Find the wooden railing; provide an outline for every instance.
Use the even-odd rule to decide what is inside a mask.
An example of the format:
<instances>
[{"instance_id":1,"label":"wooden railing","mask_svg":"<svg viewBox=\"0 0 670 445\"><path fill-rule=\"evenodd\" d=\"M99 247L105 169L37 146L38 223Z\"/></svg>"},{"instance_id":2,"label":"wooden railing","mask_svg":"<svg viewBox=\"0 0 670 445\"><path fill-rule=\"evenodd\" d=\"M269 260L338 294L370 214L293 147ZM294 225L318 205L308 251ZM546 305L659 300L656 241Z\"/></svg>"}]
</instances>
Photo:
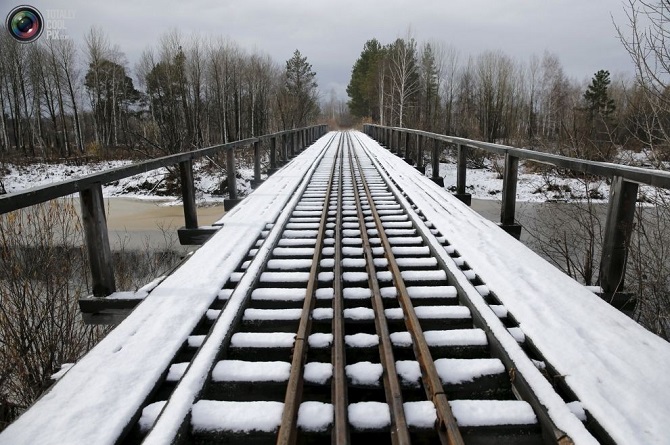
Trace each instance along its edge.
<instances>
[{"instance_id":1,"label":"wooden railing","mask_svg":"<svg viewBox=\"0 0 670 445\"><path fill-rule=\"evenodd\" d=\"M573 158L439 134L410 129L367 124L363 127L365 133L407 160L411 159L411 145L414 145L414 152L418 163L422 164L427 142L432 142L431 152L432 180L444 187L443 179L439 175L439 162L441 151L448 145L457 146L457 172L455 196L469 205L471 197L466 191L466 165L469 149L478 149L505 156L500 226L518 239L521 231L521 226L515 223L516 191L519 159L525 159L573 171L611 179L609 204L601 257L599 281L605 298L616 299L615 295L622 293L628 254L628 243L632 230L639 184L647 185L666 189L670 189L670 172ZM411 135L416 140L411 144ZM417 165L422 170L424 165ZM624 298L617 299L623 303Z\"/></svg>"},{"instance_id":2,"label":"wooden railing","mask_svg":"<svg viewBox=\"0 0 670 445\"><path fill-rule=\"evenodd\" d=\"M269 166L268 175L272 174L282 165L325 133L326 125L319 125L280 132L153 159L49 185L40 186L23 191L0 196L0 214L20 209L70 195L78 192L80 197L83 224L90 264L94 297L104 297L116 291L113 265L102 192L102 185L139 174L174 165L179 165L185 223L185 227L179 230L180 241L184 244L198 243L212 234L211 229L200 229L198 224L193 171L193 161L203 157L216 154L225 151L229 197L223 204L227 211L239 201L236 190L236 151L253 147L254 155L254 179L252 185L257 186L261 181L261 143L269 141Z\"/></svg>"}]
</instances>

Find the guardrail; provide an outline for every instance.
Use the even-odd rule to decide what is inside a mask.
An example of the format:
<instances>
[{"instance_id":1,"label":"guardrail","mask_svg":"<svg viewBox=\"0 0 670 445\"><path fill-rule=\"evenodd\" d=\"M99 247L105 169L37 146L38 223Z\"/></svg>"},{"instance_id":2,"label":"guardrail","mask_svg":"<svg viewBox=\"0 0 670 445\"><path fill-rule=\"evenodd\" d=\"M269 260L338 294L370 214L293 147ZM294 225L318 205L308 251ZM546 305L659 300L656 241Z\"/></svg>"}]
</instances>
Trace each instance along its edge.
<instances>
[{"instance_id":1,"label":"guardrail","mask_svg":"<svg viewBox=\"0 0 670 445\"><path fill-rule=\"evenodd\" d=\"M282 165L304 148L326 133L327 125L319 125L280 132L153 159L49 185L40 186L23 191L0 196L0 214L20 209L70 195L78 192L80 197L83 224L92 277L92 289L94 297L105 297L116 291L112 259L101 185L146 172L173 165L179 165L185 223L185 227L179 230L180 241L184 244L200 244L214 232L210 229L202 229L198 227L193 170L193 160L225 151L229 197L224 203L224 207L227 211L239 201L236 190L236 150L253 146L254 156L254 179L251 185L256 186L261 183L261 143L268 141L270 146L268 175L272 174Z\"/></svg>"},{"instance_id":2,"label":"guardrail","mask_svg":"<svg viewBox=\"0 0 670 445\"><path fill-rule=\"evenodd\" d=\"M431 156L432 180L443 187L445 181L439 176L440 142L457 146L457 160L456 197L470 206L471 197L466 191L466 163L469 149L478 149L505 156L500 226L518 239L522 227L515 223L516 191L519 159L524 159L574 171L604 177L611 178L609 202L600 266L599 284L603 290L603 297L608 298L616 305L624 305L629 297L622 294L628 253L628 241L631 235L639 184L670 189L670 172L574 158L534 151L411 129L366 124L363 129L365 133L407 160L411 160L411 146L410 135L416 136L414 145L417 161L422 164L427 141L432 141ZM416 167L423 170L423 164Z\"/></svg>"}]
</instances>

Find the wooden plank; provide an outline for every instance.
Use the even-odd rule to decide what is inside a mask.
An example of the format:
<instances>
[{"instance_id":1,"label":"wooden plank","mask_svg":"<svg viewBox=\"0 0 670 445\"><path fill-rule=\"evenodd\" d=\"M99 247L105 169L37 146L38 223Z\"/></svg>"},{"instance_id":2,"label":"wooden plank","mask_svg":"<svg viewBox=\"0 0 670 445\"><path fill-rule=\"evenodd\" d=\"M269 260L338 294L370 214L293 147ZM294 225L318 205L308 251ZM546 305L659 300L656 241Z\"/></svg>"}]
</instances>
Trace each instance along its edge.
<instances>
[{"instance_id":1,"label":"wooden plank","mask_svg":"<svg viewBox=\"0 0 670 445\"><path fill-rule=\"evenodd\" d=\"M228 182L229 200L237 200L236 179L236 165L235 154L233 150L228 150L226 154L227 181Z\"/></svg>"},{"instance_id":2,"label":"wooden plank","mask_svg":"<svg viewBox=\"0 0 670 445\"><path fill-rule=\"evenodd\" d=\"M515 221L515 216L516 194L519 158L511 155L508 153L505 157L505 166L503 180L501 215L501 225L513 225Z\"/></svg>"},{"instance_id":3,"label":"wooden plank","mask_svg":"<svg viewBox=\"0 0 670 445\"><path fill-rule=\"evenodd\" d=\"M185 223L185 227L188 229L194 229L198 227L197 214L197 208L195 198L195 191L193 173L193 167L192 160L187 160L179 163L181 188Z\"/></svg>"},{"instance_id":4,"label":"wooden plank","mask_svg":"<svg viewBox=\"0 0 670 445\"><path fill-rule=\"evenodd\" d=\"M80 192L80 199L82 214L82 219L86 240L92 277L92 288L94 297L105 297L116 291L113 263L109 239L101 183L97 184Z\"/></svg>"},{"instance_id":5,"label":"wooden plank","mask_svg":"<svg viewBox=\"0 0 670 445\"><path fill-rule=\"evenodd\" d=\"M625 181L622 177L617 176L613 178L612 184L610 188L610 196L600 268L600 284L604 292L609 294L619 292L623 290L629 241L633 226L638 188L637 184Z\"/></svg>"}]
</instances>

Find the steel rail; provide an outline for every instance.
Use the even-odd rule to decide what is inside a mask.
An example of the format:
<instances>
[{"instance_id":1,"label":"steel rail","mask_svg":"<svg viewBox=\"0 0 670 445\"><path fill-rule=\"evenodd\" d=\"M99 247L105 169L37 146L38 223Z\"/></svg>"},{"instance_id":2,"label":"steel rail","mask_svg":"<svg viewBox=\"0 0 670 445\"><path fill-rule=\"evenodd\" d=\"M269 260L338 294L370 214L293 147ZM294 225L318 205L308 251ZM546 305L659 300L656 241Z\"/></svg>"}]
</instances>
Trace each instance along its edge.
<instances>
[{"instance_id":1,"label":"steel rail","mask_svg":"<svg viewBox=\"0 0 670 445\"><path fill-rule=\"evenodd\" d=\"M333 376L331 398L334 409L334 424L332 438L332 445L350 444L350 438L348 418L348 402L347 379L345 370L346 362L346 357L344 337L345 333L343 312L344 308L342 284L342 223L343 217L342 213L343 199L344 149L338 158L338 185L336 219L334 230L334 236L335 240L334 251L333 312L332 326L333 340L332 354Z\"/></svg>"},{"instance_id":2,"label":"steel rail","mask_svg":"<svg viewBox=\"0 0 670 445\"><path fill-rule=\"evenodd\" d=\"M377 211L358 155L354 153L363 188L364 188L388 264L403 312L406 326L412 338L413 348L422 372L422 380L428 397L434 404L437 414L437 430L442 442L451 445L464 445L463 440L455 418L449 404L440 378L438 374L422 329L407 290L389 240L385 233L381 219Z\"/></svg>"},{"instance_id":3,"label":"steel rail","mask_svg":"<svg viewBox=\"0 0 670 445\"><path fill-rule=\"evenodd\" d=\"M392 342L384 309L383 301L376 273L372 248L370 244L356 177L350 145L349 167L351 172L358 218L361 226L361 234L369 286L372 294L372 306L374 313L375 328L380 340L379 345L380 360L384 371L383 375L385 395L390 408L391 420L391 438L394 445L411 443L408 426L406 419L403 405L402 392L396 368ZM372 199L370 195L366 196L372 209ZM348 132L346 137L350 138Z\"/></svg>"},{"instance_id":4,"label":"steel rail","mask_svg":"<svg viewBox=\"0 0 670 445\"><path fill-rule=\"evenodd\" d=\"M221 311L195 355L190 361L188 366L168 400L160 412L154 424L142 441L142 445L155 445L175 442L177 436L187 428L188 412L197 399L199 399L215 365L222 352L228 349L232 335L239 326L252 292L257 286L260 280L261 272L278 243L290 217L290 213L281 212L278 216L273 227L232 293L225 308ZM288 201L286 209L294 209L307 188L320 163L335 140L335 136L331 136L316 161L295 189L292 198ZM134 425L142 412L141 407L129 424L128 430ZM181 425L174 425L175 412L179 412L183 419ZM124 431L117 442L124 438L130 431ZM148 401L152 394L148 394Z\"/></svg>"},{"instance_id":5,"label":"steel rail","mask_svg":"<svg viewBox=\"0 0 670 445\"><path fill-rule=\"evenodd\" d=\"M315 292L318 285L318 271L320 266L329 210L329 207L338 157L342 146L341 138L334 157L320 221L320 227L317 237L302 311L293 349L293 354L281 422L277 438L277 445L290 445L296 443L297 435L297 416L302 397L304 381L304 368L308 346L308 337L311 331L312 319L311 315L316 301Z\"/></svg>"},{"instance_id":6,"label":"steel rail","mask_svg":"<svg viewBox=\"0 0 670 445\"><path fill-rule=\"evenodd\" d=\"M468 279L459 279L458 274L462 276L462 272L453 262L445 259L444 250L438 252L439 242L429 230L424 229L425 225L420 224L417 217L411 216L418 234L429 248L431 253L437 260L440 268L446 272L449 280L457 289L460 303L469 308L475 326L480 327L485 333L493 355L501 360L510 373L512 387L518 399L524 400L531 405L539 420L543 430L543 436L547 444L570 445L574 443L570 437L555 424L547 408L536 394L531 383L532 379L525 375L517 366L511 357L507 347L503 345L503 340L495 335L493 325L497 325L499 332L503 332L508 337L506 343L514 348L521 348L504 326L498 317L493 313L486 315L480 309L468 296L478 296L483 302L483 298ZM402 198L400 188L392 184L385 174L381 176L402 207L410 215L408 203ZM377 168L383 170L382 165L376 165ZM531 369L536 369L534 365ZM363 145L359 138L359 142Z\"/></svg>"}]
</instances>

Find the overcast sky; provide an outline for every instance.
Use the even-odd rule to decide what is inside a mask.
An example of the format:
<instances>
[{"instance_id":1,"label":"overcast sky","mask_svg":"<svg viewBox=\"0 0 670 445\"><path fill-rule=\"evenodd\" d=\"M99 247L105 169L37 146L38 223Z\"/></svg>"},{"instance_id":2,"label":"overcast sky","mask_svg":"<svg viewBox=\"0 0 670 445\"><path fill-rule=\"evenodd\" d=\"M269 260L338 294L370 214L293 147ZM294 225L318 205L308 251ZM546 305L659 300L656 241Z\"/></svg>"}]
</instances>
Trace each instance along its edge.
<instances>
[{"instance_id":1,"label":"overcast sky","mask_svg":"<svg viewBox=\"0 0 670 445\"><path fill-rule=\"evenodd\" d=\"M345 88L349 81L351 69L367 40L375 37L384 44L406 34L409 27L418 42L438 41L456 48L463 59L489 50L502 51L520 61L527 61L532 54L542 55L546 50L558 55L568 76L580 80L589 79L598 69L607 69L613 74L632 74L632 65L617 38L613 21L625 25L625 14L621 0L358 0L189 0L0 0L0 13L4 18L14 6L27 3L42 11L57 9L74 11L76 18L65 20L66 33L80 44L90 25L100 25L125 54L132 70L144 48L156 45L161 35L171 28L178 28L185 37L193 33L227 36L249 50L257 49L270 54L281 65L298 48L316 70L320 90L327 95L333 88L341 98L346 98Z\"/></svg>"}]
</instances>

